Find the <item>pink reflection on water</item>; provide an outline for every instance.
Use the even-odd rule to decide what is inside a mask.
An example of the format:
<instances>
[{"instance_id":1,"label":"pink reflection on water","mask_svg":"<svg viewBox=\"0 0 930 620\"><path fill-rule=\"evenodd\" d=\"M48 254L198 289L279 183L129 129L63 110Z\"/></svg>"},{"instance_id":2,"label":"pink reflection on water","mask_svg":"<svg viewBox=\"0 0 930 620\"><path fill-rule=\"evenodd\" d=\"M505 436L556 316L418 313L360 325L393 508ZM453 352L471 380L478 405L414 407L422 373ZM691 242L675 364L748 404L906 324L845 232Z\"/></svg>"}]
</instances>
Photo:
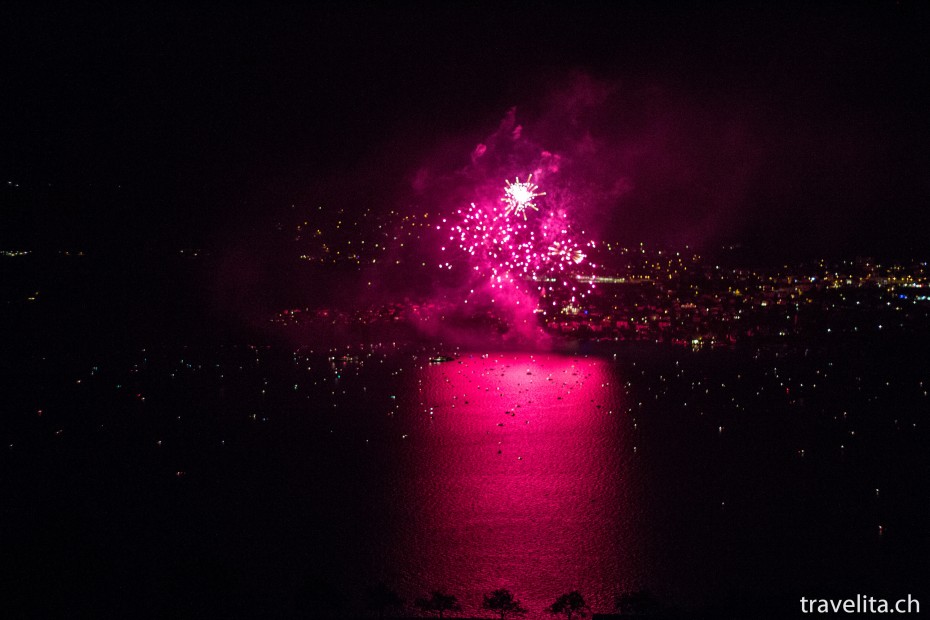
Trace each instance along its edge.
<instances>
[{"instance_id":1,"label":"pink reflection on water","mask_svg":"<svg viewBox=\"0 0 930 620\"><path fill-rule=\"evenodd\" d=\"M401 463L400 516L395 563L406 591L421 592L440 587L460 597L466 613L479 613L481 594L503 586L512 590L536 616L560 594L578 588L595 611L608 611L617 588L636 581L639 571L626 477L629 454L620 380L610 361L580 357L505 353L461 358L457 361L422 367L411 380L404 407L414 411L407 453Z\"/></svg>"}]
</instances>

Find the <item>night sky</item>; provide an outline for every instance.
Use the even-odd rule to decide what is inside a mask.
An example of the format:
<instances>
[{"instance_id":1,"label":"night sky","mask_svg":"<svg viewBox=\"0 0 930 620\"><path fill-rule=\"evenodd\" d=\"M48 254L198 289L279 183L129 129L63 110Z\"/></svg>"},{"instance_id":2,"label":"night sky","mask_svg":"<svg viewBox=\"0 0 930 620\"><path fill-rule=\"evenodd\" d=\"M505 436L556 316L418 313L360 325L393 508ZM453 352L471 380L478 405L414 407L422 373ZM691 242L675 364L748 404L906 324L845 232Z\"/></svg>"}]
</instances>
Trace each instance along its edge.
<instances>
[{"instance_id":1,"label":"night sky","mask_svg":"<svg viewBox=\"0 0 930 620\"><path fill-rule=\"evenodd\" d=\"M930 11L922 2L876 2L811 6L630 4L595 9L576 5L411 4L251 8L166 6L132 7L19 6L4 16L0 142L0 244L24 249L68 247L123 249L209 245L267 230L290 205L340 207L347 210L404 208L430 199L415 188L417 175L441 178L467 166L474 146L488 138L513 106L524 133L536 144L591 168L586 182L602 195L582 218L598 222L601 239L707 246L738 242L776 255L920 254L930 240L930 151L929 147Z\"/></svg>"}]
</instances>

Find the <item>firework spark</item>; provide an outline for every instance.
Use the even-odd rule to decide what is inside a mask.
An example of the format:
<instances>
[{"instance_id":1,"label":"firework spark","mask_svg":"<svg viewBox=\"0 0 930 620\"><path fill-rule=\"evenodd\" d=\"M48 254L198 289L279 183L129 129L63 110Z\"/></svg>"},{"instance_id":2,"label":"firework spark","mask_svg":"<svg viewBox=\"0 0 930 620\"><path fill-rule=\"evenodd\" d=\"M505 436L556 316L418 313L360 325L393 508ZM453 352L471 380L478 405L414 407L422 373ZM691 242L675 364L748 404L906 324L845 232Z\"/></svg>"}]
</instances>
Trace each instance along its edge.
<instances>
[{"instance_id":1,"label":"firework spark","mask_svg":"<svg viewBox=\"0 0 930 620\"><path fill-rule=\"evenodd\" d=\"M549 256L555 257L560 260L571 261L576 264L580 264L585 260L586 256L580 249L572 247L560 241L555 241L549 246L548 250Z\"/></svg>"},{"instance_id":2,"label":"firework spark","mask_svg":"<svg viewBox=\"0 0 930 620\"><path fill-rule=\"evenodd\" d=\"M538 211L537 205L532 201L537 197L545 195L545 192L537 193L538 186L532 182L532 175L531 173L525 182L520 182L519 177L516 177L515 182L506 181L505 195L500 200L506 204L505 211L505 215L523 215L524 220L527 220L526 209L529 208Z\"/></svg>"}]
</instances>

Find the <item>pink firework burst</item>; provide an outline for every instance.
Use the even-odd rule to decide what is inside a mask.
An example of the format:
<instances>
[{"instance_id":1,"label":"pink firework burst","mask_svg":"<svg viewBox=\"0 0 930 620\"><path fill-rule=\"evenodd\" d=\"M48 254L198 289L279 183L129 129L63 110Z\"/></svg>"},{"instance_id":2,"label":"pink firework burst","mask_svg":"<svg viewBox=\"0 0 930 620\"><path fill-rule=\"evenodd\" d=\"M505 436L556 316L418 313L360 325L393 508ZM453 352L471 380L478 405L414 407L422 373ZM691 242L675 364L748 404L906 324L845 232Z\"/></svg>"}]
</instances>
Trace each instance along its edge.
<instances>
[{"instance_id":1,"label":"pink firework burst","mask_svg":"<svg viewBox=\"0 0 930 620\"><path fill-rule=\"evenodd\" d=\"M544 315L554 312L577 312L581 301L595 289L593 273L597 266L587 261L586 248L594 248L594 242L579 243L574 237L568 215L564 209L548 210L528 218L526 209L540 210L531 200L546 193L537 192L538 187L530 181L531 175L524 184L507 182L501 202L505 205L503 209L495 203L471 204L469 208L457 211L458 221L450 227L450 241L458 243L476 279L486 282L492 289L503 293L509 291L520 293L514 298L535 300L535 312Z\"/></svg>"}]
</instances>

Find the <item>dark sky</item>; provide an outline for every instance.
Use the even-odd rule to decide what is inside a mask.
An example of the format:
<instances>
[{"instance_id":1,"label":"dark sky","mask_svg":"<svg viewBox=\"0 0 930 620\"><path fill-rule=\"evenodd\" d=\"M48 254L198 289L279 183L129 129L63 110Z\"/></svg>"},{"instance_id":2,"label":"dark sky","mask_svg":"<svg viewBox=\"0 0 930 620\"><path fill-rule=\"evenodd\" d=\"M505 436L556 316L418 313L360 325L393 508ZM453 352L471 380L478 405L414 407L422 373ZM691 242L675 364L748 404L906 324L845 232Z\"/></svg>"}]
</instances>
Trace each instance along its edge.
<instances>
[{"instance_id":1,"label":"dark sky","mask_svg":"<svg viewBox=\"0 0 930 620\"><path fill-rule=\"evenodd\" d=\"M492 133L510 106L538 145L556 151L563 147L554 110L579 83L605 93L580 121L603 163L592 184L623 178L630 189L596 207L606 237L669 243L742 241L790 253L918 250L930 242L930 160L927 86L930 82L930 13L923 2L873 2L807 5L626 3L589 9L579 4L421 4L229 7L148 6L75 7L22 5L3 17L2 109L0 116L0 181L20 184L19 193L4 189L0 239L6 245L73 244L199 244L270 221L283 206L336 199L333 188L359 178L355 195L386 187L377 199L389 208L410 198L403 188L424 165L466 166L472 147Z\"/></svg>"}]
</instances>

